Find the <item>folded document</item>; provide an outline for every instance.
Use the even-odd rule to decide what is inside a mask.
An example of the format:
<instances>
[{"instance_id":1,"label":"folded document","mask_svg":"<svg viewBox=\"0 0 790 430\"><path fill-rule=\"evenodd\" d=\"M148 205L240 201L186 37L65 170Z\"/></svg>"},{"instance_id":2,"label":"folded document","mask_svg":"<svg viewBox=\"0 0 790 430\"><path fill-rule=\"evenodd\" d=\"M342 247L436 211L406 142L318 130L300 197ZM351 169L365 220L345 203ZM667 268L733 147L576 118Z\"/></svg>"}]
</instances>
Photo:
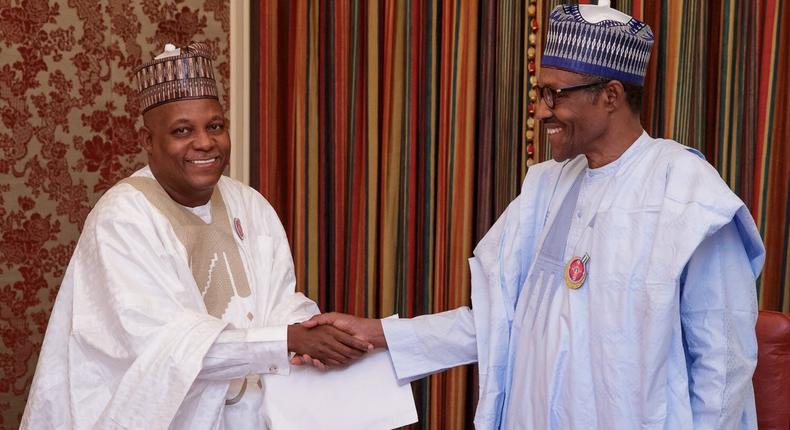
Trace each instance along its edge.
<instances>
[{"instance_id":1,"label":"folded document","mask_svg":"<svg viewBox=\"0 0 790 430\"><path fill-rule=\"evenodd\" d=\"M289 376L271 374L263 376L264 410L268 413L272 430L293 429L390 429L407 425L418 421L410 384L399 385L387 350L376 350L366 354L363 358L344 368L323 370L308 366L292 366Z\"/></svg>"}]
</instances>

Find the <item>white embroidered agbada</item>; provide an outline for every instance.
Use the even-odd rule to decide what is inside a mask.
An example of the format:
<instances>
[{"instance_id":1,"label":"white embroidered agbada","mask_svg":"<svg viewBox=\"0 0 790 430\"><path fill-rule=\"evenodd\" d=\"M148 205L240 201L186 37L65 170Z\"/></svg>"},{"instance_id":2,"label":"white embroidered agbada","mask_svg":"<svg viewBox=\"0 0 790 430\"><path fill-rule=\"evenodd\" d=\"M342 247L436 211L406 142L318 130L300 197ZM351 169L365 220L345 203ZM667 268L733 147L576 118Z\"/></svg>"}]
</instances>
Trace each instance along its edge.
<instances>
[{"instance_id":1,"label":"white embroidered agbada","mask_svg":"<svg viewBox=\"0 0 790 430\"><path fill-rule=\"evenodd\" d=\"M755 324L757 311L755 281L764 263L764 247L749 212L708 163L678 142L650 138L645 132L618 160L596 171L589 170L584 155L563 163L550 161L530 167L521 192L478 245L471 261L473 310L466 308L411 319L383 320L383 327L397 376L406 381L461 364L478 361L480 388L475 424L478 429L516 428L525 429L750 429L756 426L751 378L756 362ZM562 274L566 261L588 254L587 280L578 291L569 289Z\"/></svg>"},{"instance_id":2,"label":"white embroidered agbada","mask_svg":"<svg viewBox=\"0 0 790 430\"><path fill-rule=\"evenodd\" d=\"M223 176L218 185L249 288L243 292L238 278L233 281L233 296L228 299L220 320L208 314L202 295L211 294L196 284L186 250L170 222L143 193L129 183L120 183L107 192L90 213L56 299L22 422L22 429L166 429L266 428L265 411L259 410L261 391L258 374L288 374L287 325L304 320L319 311L314 303L295 290L293 262L284 230L273 208L255 190ZM199 207L196 211L204 221L224 214ZM133 178L153 180L149 167L134 173ZM230 259L220 253L206 264L229 264Z\"/></svg>"}]
</instances>

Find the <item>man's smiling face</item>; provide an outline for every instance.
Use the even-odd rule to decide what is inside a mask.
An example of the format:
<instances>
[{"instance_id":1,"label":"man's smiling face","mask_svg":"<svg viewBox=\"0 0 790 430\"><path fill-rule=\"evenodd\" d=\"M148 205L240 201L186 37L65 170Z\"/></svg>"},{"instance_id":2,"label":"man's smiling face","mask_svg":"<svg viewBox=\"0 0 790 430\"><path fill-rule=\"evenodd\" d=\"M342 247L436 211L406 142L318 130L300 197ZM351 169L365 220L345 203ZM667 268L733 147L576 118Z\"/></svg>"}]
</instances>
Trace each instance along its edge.
<instances>
[{"instance_id":1,"label":"man's smiling face","mask_svg":"<svg viewBox=\"0 0 790 430\"><path fill-rule=\"evenodd\" d=\"M574 158L581 154L585 154L597 145L606 143L599 141L608 126L608 120L605 109L599 97L594 93L595 89L570 92L554 96L554 108L549 108L543 100L539 99L537 105L536 118L543 122L551 148L553 160L562 161ZM539 86L555 89L567 88L587 84L582 75L575 73L552 68L542 68L539 78Z\"/></svg>"},{"instance_id":2,"label":"man's smiling face","mask_svg":"<svg viewBox=\"0 0 790 430\"><path fill-rule=\"evenodd\" d=\"M147 153L150 167L157 180L172 198L180 204L192 207L204 204L209 200L214 188L228 163L230 155L230 140L222 108L216 99L196 99L172 102L153 108L144 114L143 146Z\"/></svg>"}]
</instances>

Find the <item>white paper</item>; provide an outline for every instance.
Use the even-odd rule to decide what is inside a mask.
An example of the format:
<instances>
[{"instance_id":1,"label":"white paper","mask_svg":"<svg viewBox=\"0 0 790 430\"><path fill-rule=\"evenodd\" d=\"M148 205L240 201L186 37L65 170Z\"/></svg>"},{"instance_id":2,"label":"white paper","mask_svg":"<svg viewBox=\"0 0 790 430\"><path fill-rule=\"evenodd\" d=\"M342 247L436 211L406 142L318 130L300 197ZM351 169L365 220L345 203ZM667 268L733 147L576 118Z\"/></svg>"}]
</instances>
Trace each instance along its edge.
<instances>
[{"instance_id":1,"label":"white paper","mask_svg":"<svg viewBox=\"0 0 790 430\"><path fill-rule=\"evenodd\" d=\"M414 423L418 419L410 384L399 385L387 350L374 350L345 368L322 370L309 366L292 366L289 376L270 374L262 376L264 395L264 409L273 430L325 429L390 429Z\"/></svg>"}]
</instances>

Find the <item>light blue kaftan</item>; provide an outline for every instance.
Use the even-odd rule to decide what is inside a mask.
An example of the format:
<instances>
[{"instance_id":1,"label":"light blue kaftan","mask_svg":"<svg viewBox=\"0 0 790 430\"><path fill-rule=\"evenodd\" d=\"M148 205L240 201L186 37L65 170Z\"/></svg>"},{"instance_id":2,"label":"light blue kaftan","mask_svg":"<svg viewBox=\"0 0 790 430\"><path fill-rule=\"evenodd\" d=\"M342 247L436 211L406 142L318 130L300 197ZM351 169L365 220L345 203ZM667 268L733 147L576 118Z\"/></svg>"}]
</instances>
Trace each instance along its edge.
<instances>
[{"instance_id":1,"label":"light blue kaftan","mask_svg":"<svg viewBox=\"0 0 790 430\"><path fill-rule=\"evenodd\" d=\"M609 429L756 428L751 378L757 357L754 327L757 312L755 282L764 261L764 248L749 212L709 164L685 147L673 141L653 139L644 133L618 160L600 169L588 169L584 156L561 164L551 161L530 167L521 192L477 247L471 265L473 311L466 308L404 320L384 320L384 330L398 378L411 380L457 365L478 361L480 376L480 398L475 420L477 428L574 429ZM561 275L568 258L589 254L587 282L578 290L568 290Z\"/></svg>"}]
</instances>

